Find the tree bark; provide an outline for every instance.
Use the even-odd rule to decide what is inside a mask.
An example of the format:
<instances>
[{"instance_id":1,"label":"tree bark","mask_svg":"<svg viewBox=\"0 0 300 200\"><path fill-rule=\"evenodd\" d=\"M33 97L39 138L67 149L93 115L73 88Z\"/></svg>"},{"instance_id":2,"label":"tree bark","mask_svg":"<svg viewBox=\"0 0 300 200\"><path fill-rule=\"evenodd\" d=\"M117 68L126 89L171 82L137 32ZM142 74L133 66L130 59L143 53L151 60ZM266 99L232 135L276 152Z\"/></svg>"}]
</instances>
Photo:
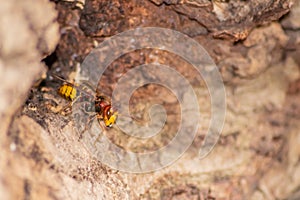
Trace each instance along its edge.
<instances>
[{"instance_id":1,"label":"tree bark","mask_svg":"<svg viewBox=\"0 0 300 200\"><path fill-rule=\"evenodd\" d=\"M300 45L300 2L291 0L236 0L194 0L149 0L145 1L133 0L127 1L119 0L111 1L99 0L65 1L61 0L47 1L28 1L21 3L14 0L3 3L0 9L0 78L3 82L0 86L1 95L0 104L0 199L299 199L300 175L299 155L300 127ZM135 119L142 124L149 121L149 109L154 104L160 104L164 106L167 116L167 123L159 134L144 140L126 134L115 126L111 129L101 128L96 120L92 125L87 122L79 124L90 129L87 134L77 130L79 121L67 112L70 108L62 110L70 102L57 94L57 88L63 84L61 80L54 78L53 74L68 80L72 86L73 80L84 67L84 61L93 49L117 34L141 27L157 27L166 28L180 32L193 39L205 49L216 65L224 83L226 95L226 118L220 138L210 154L199 160L198 153L208 131L212 114L212 105L206 81L184 58L162 49L138 49L115 59L109 66L97 87L106 96L111 96L120 77L141 64L158 63L170 66L188 80L197 95L200 107L201 123L192 144L176 162L162 169L147 173L135 174L116 169L102 162L97 153L101 154L106 150L104 146L96 146L96 153L91 151L86 142L87 137L93 138L98 134L109 139L113 144L128 151L141 153L157 151L171 142L179 128L181 107L173 92L151 84L138 89L130 101L130 109ZM155 81L158 76L155 71L143 72L135 76ZM183 91L180 95L185 99L191 98ZM182 45L174 48L179 50L189 47ZM99 59L106 60L106 55L100 54ZM175 83L174 77L169 75L168 80ZM193 117L184 120L195 123ZM128 84L123 87L128 90L132 85ZM161 162L169 157L160 156Z\"/></svg>"}]
</instances>

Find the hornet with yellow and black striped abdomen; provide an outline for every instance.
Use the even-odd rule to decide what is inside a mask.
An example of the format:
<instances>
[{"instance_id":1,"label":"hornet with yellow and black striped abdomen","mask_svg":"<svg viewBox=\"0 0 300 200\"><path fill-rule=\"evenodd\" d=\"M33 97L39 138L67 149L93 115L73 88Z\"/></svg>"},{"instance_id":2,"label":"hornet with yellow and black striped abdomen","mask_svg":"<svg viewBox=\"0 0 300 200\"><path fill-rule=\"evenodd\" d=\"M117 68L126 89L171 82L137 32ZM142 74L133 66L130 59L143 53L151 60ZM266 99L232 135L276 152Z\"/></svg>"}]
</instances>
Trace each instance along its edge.
<instances>
[{"instance_id":1,"label":"hornet with yellow and black striped abdomen","mask_svg":"<svg viewBox=\"0 0 300 200\"><path fill-rule=\"evenodd\" d=\"M94 103L95 109L94 109L96 117L97 117L98 121L101 120L103 121L106 127L112 127L113 124L115 124L118 116L118 112L113 109L110 101L107 97L99 95L94 95L84 90L84 88L79 87L74 84L67 81L66 80L55 75L52 75L55 77L64 82L64 84L60 86L58 90L58 94L64 98L72 103L74 103L76 100L81 99L81 101L85 101L90 103Z\"/></svg>"}]
</instances>

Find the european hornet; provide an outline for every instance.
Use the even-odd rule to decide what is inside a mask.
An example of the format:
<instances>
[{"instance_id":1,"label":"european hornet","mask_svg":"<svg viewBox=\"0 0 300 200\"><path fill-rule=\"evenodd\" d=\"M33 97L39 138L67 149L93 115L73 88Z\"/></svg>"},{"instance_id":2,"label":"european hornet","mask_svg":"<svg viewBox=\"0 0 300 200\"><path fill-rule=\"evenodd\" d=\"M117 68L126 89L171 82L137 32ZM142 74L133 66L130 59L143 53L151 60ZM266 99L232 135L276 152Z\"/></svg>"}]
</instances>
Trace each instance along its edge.
<instances>
[{"instance_id":1,"label":"european hornet","mask_svg":"<svg viewBox=\"0 0 300 200\"><path fill-rule=\"evenodd\" d=\"M70 106L77 101L83 102L87 102L87 104L85 104L85 108L87 112L95 112L91 119L94 119L96 116L101 126L100 120L101 122L101 119L104 123L106 127L112 127L113 124L115 124L118 116L118 112L113 109L111 103L111 101L106 97L107 96L95 94L97 95L92 94L86 90L83 86L73 84L73 83L66 81L66 80L55 75L52 75L56 78L64 82L64 84L59 87L57 92L61 96L67 100L70 101L70 105L68 107ZM91 108L91 106L94 106L94 109Z\"/></svg>"}]
</instances>

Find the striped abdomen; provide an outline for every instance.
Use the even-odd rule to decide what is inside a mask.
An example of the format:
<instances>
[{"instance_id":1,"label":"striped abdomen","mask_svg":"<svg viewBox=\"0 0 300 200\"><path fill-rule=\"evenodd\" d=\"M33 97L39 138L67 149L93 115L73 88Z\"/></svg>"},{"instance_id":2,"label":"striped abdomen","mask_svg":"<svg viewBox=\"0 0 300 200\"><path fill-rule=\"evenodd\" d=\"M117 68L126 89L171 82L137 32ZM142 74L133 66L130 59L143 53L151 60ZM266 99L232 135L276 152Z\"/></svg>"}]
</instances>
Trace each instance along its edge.
<instances>
[{"instance_id":1,"label":"striped abdomen","mask_svg":"<svg viewBox=\"0 0 300 200\"><path fill-rule=\"evenodd\" d=\"M63 97L68 100L73 101L77 96L77 91L75 87L68 84L65 84L59 87L61 88L58 89L58 93Z\"/></svg>"}]
</instances>

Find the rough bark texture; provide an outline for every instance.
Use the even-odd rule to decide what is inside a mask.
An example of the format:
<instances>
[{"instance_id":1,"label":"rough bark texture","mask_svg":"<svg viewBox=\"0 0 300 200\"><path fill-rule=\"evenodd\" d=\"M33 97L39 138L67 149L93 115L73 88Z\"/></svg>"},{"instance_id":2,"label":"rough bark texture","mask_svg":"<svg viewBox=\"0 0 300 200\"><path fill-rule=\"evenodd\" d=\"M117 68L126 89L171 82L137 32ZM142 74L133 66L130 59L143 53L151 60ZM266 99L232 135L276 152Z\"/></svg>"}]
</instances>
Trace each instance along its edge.
<instances>
[{"instance_id":1,"label":"rough bark texture","mask_svg":"<svg viewBox=\"0 0 300 200\"><path fill-rule=\"evenodd\" d=\"M300 199L300 193L300 130L300 19L300 1L284 0L236 0L219 1L215 0L144 0L116 1L99 0L65 1L27 0L21 3L17 0L2 2L0 9L0 93L0 199L256 199ZM188 79L198 93L203 119L203 123L193 144L183 156L171 166L152 173L142 174L131 174L112 169L104 165L86 150L80 133L75 130L72 116L54 112L60 106L68 103L55 93L61 82L44 76L47 70L69 80L76 75L76 70L89 52L106 38L133 28L149 26L170 28L184 33L196 40L205 48L218 66L226 86L227 104L226 120L220 140L208 157L202 160L198 159L197 152L203 141L210 119L210 110L209 95L203 81L199 81L189 64L182 59L167 52L153 49L139 50L123 56L112 63L100 85L104 93L111 93L118 77L133 67L145 63L157 62L173 66ZM167 107L169 124L164 129L172 134L177 128L179 108L175 97L167 90L154 86L142 87L133 97L132 110L140 120L146 120L148 115L143 112L154 103L162 103ZM126 135L115 129L111 129L106 134L111 141L124 148L133 151L150 151L158 149L168 143L174 135L170 134L162 134L142 142ZM146 94L161 94L158 98Z\"/></svg>"}]
</instances>

